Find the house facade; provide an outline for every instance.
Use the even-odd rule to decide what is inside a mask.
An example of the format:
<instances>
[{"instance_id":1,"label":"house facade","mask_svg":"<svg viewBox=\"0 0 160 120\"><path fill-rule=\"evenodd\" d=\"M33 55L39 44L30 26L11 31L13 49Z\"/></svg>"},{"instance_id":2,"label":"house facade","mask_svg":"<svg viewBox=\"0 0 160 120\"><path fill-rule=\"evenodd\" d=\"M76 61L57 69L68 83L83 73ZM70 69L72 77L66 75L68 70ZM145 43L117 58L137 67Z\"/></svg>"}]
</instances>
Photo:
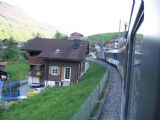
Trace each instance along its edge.
<instances>
[{"instance_id":1,"label":"house facade","mask_svg":"<svg viewBox=\"0 0 160 120\"><path fill-rule=\"evenodd\" d=\"M76 40L57 40L42 38L35 38L25 45L22 49L28 51L29 53L29 57L28 61L30 65L30 70L28 80L29 84L33 86L45 85L46 86L66 86L71 84L77 82L85 70L85 57L88 52L89 46L88 42L86 41L80 41L79 39L77 43Z\"/></svg>"},{"instance_id":2,"label":"house facade","mask_svg":"<svg viewBox=\"0 0 160 120\"><path fill-rule=\"evenodd\" d=\"M2 81L6 81L8 78L8 73L6 71L2 70L0 70L0 80Z\"/></svg>"},{"instance_id":3,"label":"house facade","mask_svg":"<svg viewBox=\"0 0 160 120\"><path fill-rule=\"evenodd\" d=\"M8 64L5 62L0 62L0 81L6 81L8 78L8 74L5 70L5 66Z\"/></svg>"},{"instance_id":4,"label":"house facade","mask_svg":"<svg viewBox=\"0 0 160 120\"><path fill-rule=\"evenodd\" d=\"M69 40L76 40L74 39L80 40L84 40L84 35L83 35L79 33L75 32L71 34L69 38Z\"/></svg>"},{"instance_id":5,"label":"house facade","mask_svg":"<svg viewBox=\"0 0 160 120\"><path fill-rule=\"evenodd\" d=\"M124 47L125 47L126 43L126 40L124 38L121 38L117 39L112 39L112 40L108 42L108 40L105 44L105 45L108 51L111 50L116 49L120 49Z\"/></svg>"}]
</instances>

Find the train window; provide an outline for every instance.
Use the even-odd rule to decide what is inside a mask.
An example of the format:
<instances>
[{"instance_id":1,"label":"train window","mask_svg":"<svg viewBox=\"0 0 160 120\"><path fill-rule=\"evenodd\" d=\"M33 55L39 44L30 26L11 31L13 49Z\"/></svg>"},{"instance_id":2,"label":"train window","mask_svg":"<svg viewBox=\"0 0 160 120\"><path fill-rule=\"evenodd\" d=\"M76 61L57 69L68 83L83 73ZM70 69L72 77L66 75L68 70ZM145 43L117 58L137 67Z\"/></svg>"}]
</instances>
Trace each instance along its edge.
<instances>
[{"instance_id":1,"label":"train window","mask_svg":"<svg viewBox=\"0 0 160 120\"><path fill-rule=\"evenodd\" d=\"M129 32L130 40L129 38L128 55L127 60L126 79L125 95L126 95L125 105L124 118L128 120L136 120L137 116L137 110L139 94L139 86L141 78L141 72L142 54L143 34L142 33L143 26L142 25L142 23L144 18L144 14L143 9L144 11L144 5L142 1L142 4L140 6L138 13L137 13L135 21L133 20L132 22L133 26L132 26L130 31Z\"/></svg>"},{"instance_id":2,"label":"train window","mask_svg":"<svg viewBox=\"0 0 160 120\"><path fill-rule=\"evenodd\" d=\"M130 86L129 105L129 113L128 117L130 117L127 119L132 120L136 120L137 118L138 105L138 101L140 94L140 82L142 75L141 71L142 63L142 57L143 53L142 52L143 36L143 26L142 22L144 18L142 16L139 17L142 17L138 22L140 22L135 26L139 28L135 28L136 33L135 31L133 38L133 43L132 64L131 76L130 79L132 79L130 85L132 86ZM142 15L144 15L143 12Z\"/></svg>"},{"instance_id":3,"label":"train window","mask_svg":"<svg viewBox=\"0 0 160 120\"><path fill-rule=\"evenodd\" d=\"M138 102L139 94L140 96L139 91L140 81L142 76L141 75L142 56L142 47L143 39L142 28L143 30L142 24L141 26L136 33L134 37L134 42L133 57L133 69L131 74L132 78L130 79L132 79L130 96L129 114L129 120L136 120L137 115L137 111L138 105L137 107Z\"/></svg>"}]
</instances>

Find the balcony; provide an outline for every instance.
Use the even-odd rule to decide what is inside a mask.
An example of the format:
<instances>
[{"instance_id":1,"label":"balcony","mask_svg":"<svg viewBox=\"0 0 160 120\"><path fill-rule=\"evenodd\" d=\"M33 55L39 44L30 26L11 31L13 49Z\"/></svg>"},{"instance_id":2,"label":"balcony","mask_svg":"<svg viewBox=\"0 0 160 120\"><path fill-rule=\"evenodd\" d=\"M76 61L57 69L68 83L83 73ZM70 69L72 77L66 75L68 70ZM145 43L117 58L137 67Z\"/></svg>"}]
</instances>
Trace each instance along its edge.
<instances>
[{"instance_id":1,"label":"balcony","mask_svg":"<svg viewBox=\"0 0 160 120\"><path fill-rule=\"evenodd\" d=\"M30 65L39 64L45 64L45 60L37 57L29 57L28 61Z\"/></svg>"},{"instance_id":2,"label":"balcony","mask_svg":"<svg viewBox=\"0 0 160 120\"><path fill-rule=\"evenodd\" d=\"M35 76L39 77L44 76L44 71L40 70L33 70L31 71L30 71L29 75L31 76Z\"/></svg>"}]
</instances>

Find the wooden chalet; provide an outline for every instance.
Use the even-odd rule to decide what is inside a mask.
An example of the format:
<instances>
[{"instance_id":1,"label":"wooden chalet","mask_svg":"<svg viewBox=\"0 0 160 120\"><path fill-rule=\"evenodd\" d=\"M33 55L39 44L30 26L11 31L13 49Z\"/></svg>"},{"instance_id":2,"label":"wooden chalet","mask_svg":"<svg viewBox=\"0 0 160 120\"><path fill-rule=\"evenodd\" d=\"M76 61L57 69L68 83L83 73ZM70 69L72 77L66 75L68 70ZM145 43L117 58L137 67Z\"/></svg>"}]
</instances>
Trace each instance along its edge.
<instances>
[{"instance_id":1,"label":"wooden chalet","mask_svg":"<svg viewBox=\"0 0 160 120\"><path fill-rule=\"evenodd\" d=\"M28 42L22 49L28 51L29 53L29 57L28 61L30 65L30 69L28 81L32 86L37 86L41 85L50 86L56 86L54 85L60 86L64 85L65 86L69 85L69 84L77 82L85 70L85 57L89 50L89 44L87 41L75 40L58 40L42 38L34 38L34 39Z\"/></svg>"},{"instance_id":2,"label":"wooden chalet","mask_svg":"<svg viewBox=\"0 0 160 120\"><path fill-rule=\"evenodd\" d=\"M5 70L5 66L8 64L5 62L0 62L0 80L5 81L8 79L8 74Z\"/></svg>"},{"instance_id":3,"label":"wooden chalet","mask_svg":"<svg viewBox=\"0 0 160 120\"><path fill-rule=\"evenodd\" d=\"M84 35L81 34L76 32L74 32L70 35L69 40L76 40L74 39L80 40L84 40Z\"/></svg>"},{"instance_id":4,"label":"wooden chalet","mask_svg":"<svg viewBox=\"0 0 160 120\"><path fill-rule=\"evenodd\" d=\"M3 39L2 42L5 47L8 43L9 45L9 42L13 43L16 47L18 44L18 42L16 40L12 39Z\"/></svg>"}]
</instances>

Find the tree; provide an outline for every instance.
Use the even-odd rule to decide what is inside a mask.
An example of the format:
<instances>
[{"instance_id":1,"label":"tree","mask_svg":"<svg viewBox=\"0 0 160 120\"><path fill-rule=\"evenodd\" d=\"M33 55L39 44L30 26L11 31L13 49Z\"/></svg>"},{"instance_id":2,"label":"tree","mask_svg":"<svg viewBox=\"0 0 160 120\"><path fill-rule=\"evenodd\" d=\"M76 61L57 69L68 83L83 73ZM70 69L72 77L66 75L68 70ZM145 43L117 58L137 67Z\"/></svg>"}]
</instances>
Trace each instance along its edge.
<instances>
[{"instance_id":1,"label":"tree","mask_svg":"<svg viewBox=\"0 0 160 120\"><path fill-rule=\"evenodd\" d=\"M32 33L33 38L38 38L45 37L43 35L38 32L36 33Z\"/></svg>"},{"instance_id":2,"label":"tree","mask_svg":"<svg viewBox=\"0 0 160 120\"><path fill-rule=\"evenodd\" d=\"M29 55L26 51L20 51L20 60L23 60L24 61L28 59Z\"/></svg>"},{"instance_id":3,"label":"tree","mask_svg":"<svg viewBox=\"0 0 160 120\"><path fill-rule=\"evenodd\" d=\"M64 34L63 34L58 31L57 30L54 36L55 39L60 39L64 38Z\"/></svg>"},{"instance_id":4,"label":"tree","mask_svg":"<svg viewBox=\"0 0 160 120\"><path fill-rule=\"evenodd\" d=\"M11 40L10 38L6 46L6 47L3 51L3 59L6 61L10 61L14 62L18 60L19 60L19 49L18 49L13 41L12 37Z\"/></svg>"},{"instance_id":5,"label":"tree","mask_svg":"<svg viewBox=\"0 0 160 120\"><path fill-rule=\"evenodd\" d=\"M3 47L1 39L0 42L0 61L3 61Z\"/></svg>"}]
</instances>

